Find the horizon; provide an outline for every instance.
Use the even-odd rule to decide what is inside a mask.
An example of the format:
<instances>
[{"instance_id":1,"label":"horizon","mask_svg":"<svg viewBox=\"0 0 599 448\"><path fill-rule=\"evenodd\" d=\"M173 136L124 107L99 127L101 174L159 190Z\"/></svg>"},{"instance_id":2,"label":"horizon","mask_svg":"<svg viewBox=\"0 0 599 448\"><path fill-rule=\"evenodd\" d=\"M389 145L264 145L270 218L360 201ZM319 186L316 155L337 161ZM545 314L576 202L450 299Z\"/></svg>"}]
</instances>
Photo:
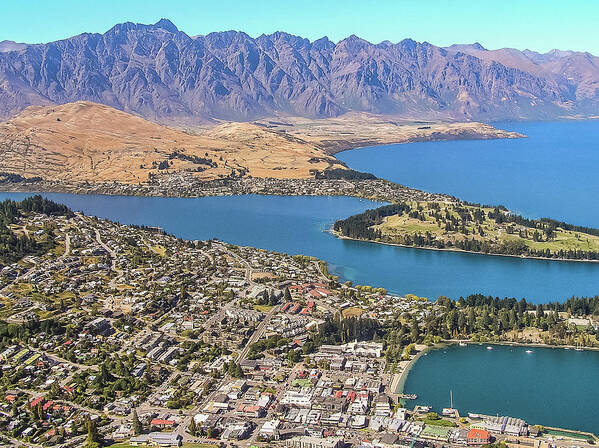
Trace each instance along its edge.
<instances>
[{"instance_id":1,"label":"horizon","mask_svg":"<svg viewBox=\"0 0 599 448\"><path fill-rule=\"evenodd\" d=\"M427 43L440 48L448 48L452 46L472 46L479 45L483 47L484 51L493 51L505 49L514 49L523 52L528 51L540 54L546 54L556 51L594 54L588 51L574 50L567 48L552 48L543 52L530 48L516 48L512 47L488 48L478 41L470 42L455 42L449 45L443 46L423 40L417 40L411 37L404 37L399 40L392 41L388 39L377 41L372 41L355 34L348 35L338 40L334 40L326 35L316 38L311 39L299 34L295 34L284 30L277 30L270 33L262 33L258 35L252 35L245 31L240 29L232 29L217 31L211 31L204 34L194 34L188 33L177 26L177 24L167 17L162 17L151 23L127 21L117 23L105 30L100 32L84 32L52 41L44 42L23 42L6 39L0 40L0 42L8 42L27 45L44 45L50 43L69 39L84 34L98 34L103 35L115 27L127 23L131 23L135 25L149 26L156 25L161 21L166 20L175 26L179 32L182 32L192 38L203 37L213 34L233 32L245 34L254 40L262 36L271 36L278 33L286 34L308 40L311 43L323 39L327 39L336 45L354 36L373 45L378 45L385 42L389 42L394 45L406 40L411 40L420 43Z\"/></svg>"},{"instance_id":2,"label":"horizon","mask_svg":"<svg viewBox=\"0 0 599 448\"><path fill-rule=\"evenodd\" d=\"M33 16L15 4L5 6L0 22L1 29L0 40L34 45L63 40L84 33L104 33L114 26L125 22L153 24L165 17L190 36L202 36L215 32L234 31L243 32L253 38L264 34L269 35L279 31L313 41L326 36L335 43L354 35L374 44L389 41L395 43L405 39L411 39L441 47L479 43L487 50L510 48L545 53L555 50L599 54L599 38L594 31L599 24L599 7L577 0L584 8L558 2L533 0L523 5L513 0L499 7L489 4L470 5L466 0L430 2L424 5L408 1L401 2L381 1L374 8L363 2L351 2L350 6L340 0L335 0L322 4L312 0L303 3L304 8L294 10L292 15L284 6L272 0L266 0L257 5L250 5L234 0L225 0L216 4L203 1L203 9L190 0L173 0L166 6L152 2L146 6L142 0L133 0L125 3L109 0L99 5L84 5L72 0L59 0L49 5L39 0L34 2L39 13ZM589 9L597 10L597 14L588 14Z\"/></svg>"}]
</instances>

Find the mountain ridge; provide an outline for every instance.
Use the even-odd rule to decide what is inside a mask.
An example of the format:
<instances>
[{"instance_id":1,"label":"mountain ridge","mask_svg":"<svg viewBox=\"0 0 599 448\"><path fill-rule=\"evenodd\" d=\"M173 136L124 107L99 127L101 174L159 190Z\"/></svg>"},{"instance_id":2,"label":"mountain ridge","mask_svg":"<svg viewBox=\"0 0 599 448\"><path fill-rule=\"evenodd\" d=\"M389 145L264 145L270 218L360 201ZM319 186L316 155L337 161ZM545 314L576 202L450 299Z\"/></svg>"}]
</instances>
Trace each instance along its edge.
<instances>
[{"instance_id":1,"label":"mountain ridge","mask_svg":"<svg viewBox=\"0 0 599 448\"><path fill-rule=\"evenodd\" d=\"M567 116L576 117L594 114L599 104L599 59L587 53L556 51L544 54L510 49L487 50L479 44L442 47L407 39L394 43L387 41L374 44L352 35L336 43L325 37L312 41L282 31L253 38L240 31L217 32L192 37L181 31L167 18L152 24L120 23L103 33L86 33L50 43L26 45L7 42L0 52L0 118L7 118L32 105L48 105L82 101L98 102L161 123L190 124L212 120L246 121L280 115L313 117L335 117L351 111L444 120L549 119Z\"/></svg>"}]
</instances>

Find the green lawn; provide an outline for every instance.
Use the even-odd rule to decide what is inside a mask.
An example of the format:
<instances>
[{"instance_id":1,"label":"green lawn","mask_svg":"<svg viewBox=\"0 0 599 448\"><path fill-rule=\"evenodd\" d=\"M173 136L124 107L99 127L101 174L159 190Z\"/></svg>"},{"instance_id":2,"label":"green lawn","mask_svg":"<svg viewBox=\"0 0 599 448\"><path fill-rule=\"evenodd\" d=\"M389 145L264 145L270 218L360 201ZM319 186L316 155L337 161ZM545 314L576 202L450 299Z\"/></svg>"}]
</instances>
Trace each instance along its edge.
<instances>
[{"instance_id":1,"label":"green lawn","mask_svg":"<svg viewBox=\"0 0 599 448\"><path fill-rule=\"evenodd\" d=\"M270 312L272 310L273 306L267 305L255 305L253 306L254 310L261 312L266 313Z\"/></svg>"}]
</instances>

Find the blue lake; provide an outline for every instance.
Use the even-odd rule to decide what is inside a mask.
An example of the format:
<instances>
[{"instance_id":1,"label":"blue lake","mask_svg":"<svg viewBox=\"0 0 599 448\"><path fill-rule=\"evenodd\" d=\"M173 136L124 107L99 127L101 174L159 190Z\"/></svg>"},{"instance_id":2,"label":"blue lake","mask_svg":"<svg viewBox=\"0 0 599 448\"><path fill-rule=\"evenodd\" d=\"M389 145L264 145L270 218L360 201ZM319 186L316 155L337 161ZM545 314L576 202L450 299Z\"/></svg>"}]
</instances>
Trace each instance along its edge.
<instances>
[{"instance_id":1,"label":"blue lake","mask_svg":"<svg viewBox=\"0 0 599 448\"><path fill-rule=\"evenodd\" d=\"M373 202L343 197L290 197L250 195L246 196L197 198L161 198L57 194L51 193L44 196L88 214L111 219L122 223L160 226L170 233L186 239L208 239L214 237L236 244L247 245L294 254L312 255L327 261L331 272L355 283L384 287L395 294L412 293L434 299L440 295L446 295L453 298L479 292L498 296L523 297L538 302L564 299L574 295L593 295L599 292L599 263L558 262L403 248L337 239L326 231L334 221L379 205ZM27 195L18 193L0 193L0 198L20 199Z\"/></svg>"},{"instance_id":2,"label":"blue lake","mask_svg":"<svg viewBox=\"0 0 599 448\"><path fill-rule=\"evenodd\" d=\"M448 348L431 351L417 361L408 375L404 388L407 393L417 393L418 399L413 403L432 406L439 414L444 407L450 407L450 389L453 393L453 403L462 416L471 412L491 415L506 415L525 419L529 423L599 433L599 389L596 382L599 377L599 352L543 348L531 348L532 353L526 353L526 347L494 346L492 350L487 350L486 345L470 345L466 347L452 346Z\"/></svg>"},{"instance_id":3,"label":"blue lake","mask_svg":"<svg viewBox=\"0 0 599 448\"><path fill-rule=\"evenodd\" d=\"M379 177L427 191L451 194L468 201L486 204L503 204L511 210L532 218L549 217L580 225L599 227L599 120L591 121L580 121L505 123L494 123L495 127L519 132L529 137L520 139L478 140L416 143L397 145L389 145L345 151L336 155L354 169L372 173Z\"/></svg>"}]
</instances>

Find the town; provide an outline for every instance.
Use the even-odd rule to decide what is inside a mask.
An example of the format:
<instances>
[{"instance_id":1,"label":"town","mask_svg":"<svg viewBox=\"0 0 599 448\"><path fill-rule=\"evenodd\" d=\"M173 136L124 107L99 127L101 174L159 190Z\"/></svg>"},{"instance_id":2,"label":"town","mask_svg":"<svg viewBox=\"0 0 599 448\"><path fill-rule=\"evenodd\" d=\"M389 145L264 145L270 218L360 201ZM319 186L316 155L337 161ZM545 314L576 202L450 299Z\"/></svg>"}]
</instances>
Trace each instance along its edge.
<instances>
[{"instance_id":1,"label":"town","mask_svg":"<svg viewBox=\"0 0 599 448\"><path fill-rule=\"evenodd\" d=\"M424 334L427 320L444 311L444 303L410 295L397 297L380 288L340 283L317 258L294 256L216 241L185 241L166 234L162 229L130 226L70 212L45 213L24 211L7 226L16 237L32 239L45 248L15 261L3 261L0 276L0 441L9 446L175 446L198 447L225 446L281 446L301 448L482 446L495 442L537 448L593 445L597 439L591 434L556 432L511 416L463 415L451 407L437 410L411 404L418 391L406 395L401 386L414 360L443 338ZM404 321L413 334L412 344L393 343L397 321Z\"/></svg>"},{"instance_id":2,"label":"town","mask_svg":"<svg viewBox=\"0 0 599 448\"><path fill-rule=\"evenodd\" d=\"M326 196L352 196L381 201L402 201L406 200L429 201L458 200L448 195L425 192L381 179L371 178L342 178L285 179L240 177L234 176L207 181L198 179L190 172L175 172L155 175L146 183L135 184L115 182L85 182L71 183L59 181L44 180L40 178L24 178L15 174L0 173L0 190L5 191L39 192L43 191L82 194L176 197L196 197L252 194Z\"/></svg>"}]
</instances>

